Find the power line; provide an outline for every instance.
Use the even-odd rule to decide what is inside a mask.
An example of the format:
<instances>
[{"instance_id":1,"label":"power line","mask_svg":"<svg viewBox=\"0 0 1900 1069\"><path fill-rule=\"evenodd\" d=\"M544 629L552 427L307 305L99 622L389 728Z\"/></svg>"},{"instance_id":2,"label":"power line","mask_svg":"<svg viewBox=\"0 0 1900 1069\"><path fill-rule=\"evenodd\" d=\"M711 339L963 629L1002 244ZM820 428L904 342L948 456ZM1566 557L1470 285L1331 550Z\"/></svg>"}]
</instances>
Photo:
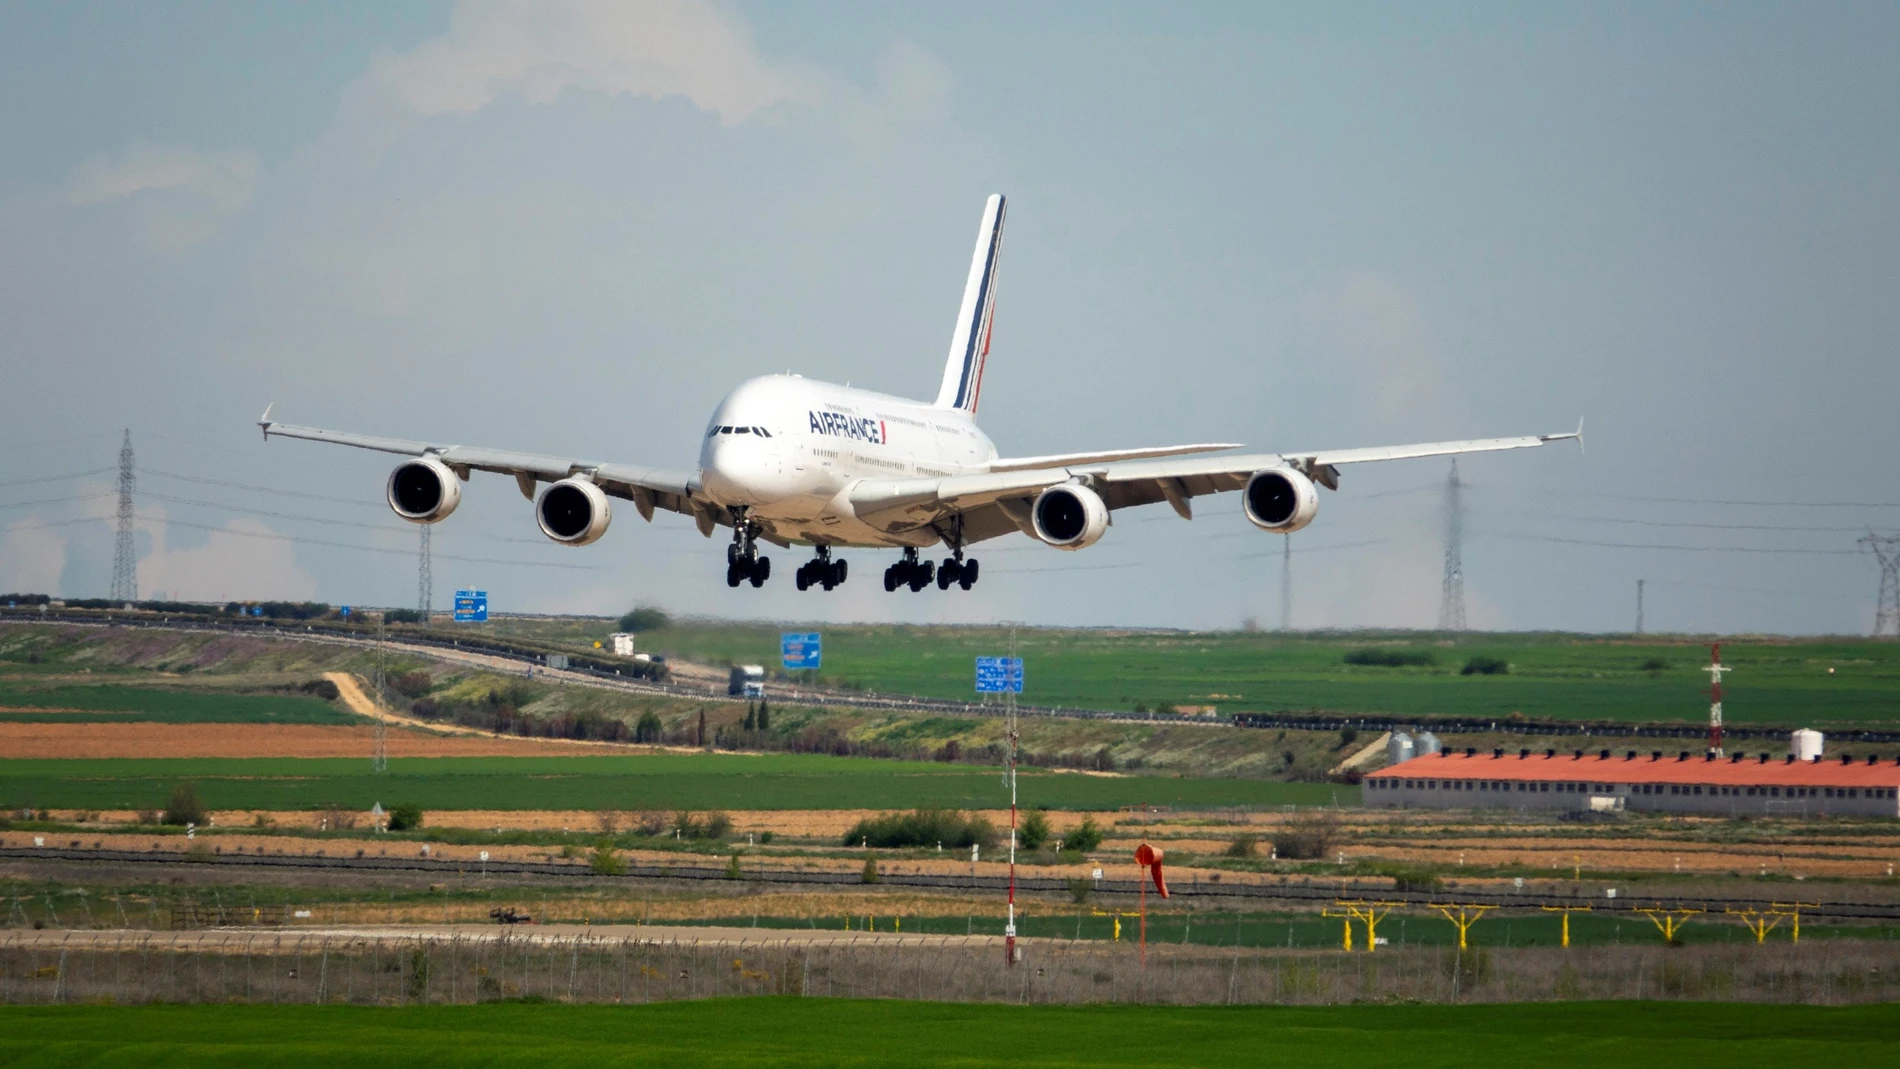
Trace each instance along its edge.
<instances>
[{"instance_id":1,"label":"power line","mask_svg":"<svg viewBox=\"0 0 1900 1069\"><path fill-rule=\"evenodd\" d=\"M1799 533L1854 533L1866 531L1866 526L1803 526L1756 524L1731 524L1675 521L1659 521L1597 516L1551 513L1500 511L1495 515L1512 517L1560 520L1570 522L1599 523L1667 528L1765 531Z\"/></svg>"},{"instance_id":2,"label":"power line","mask_svg":"<svg viewBox=\"0 0 1900 1069\"><path fill-rule=\"evenodd\" d=\"M1716 546L1694 546L1667 544L1630 543L1548 536L1518 535L1492 532L1480 532L1480 537L1491 537L1514 541L1546 542L1564 544L1616 548L1695 552L1726 553L1817 555L1857 555L1855 550L1841 550Z\"/></svg>"},{"instance_id":3,"label":"power line","mask_svg":"<svg viewBox=\"0 0 1900 1069\"><path fill-rule=\"evenodd\" d=\"M278 488L174 473L148 468L145 474L188 482L306 499L376 508L386 507L384 502L309 493Z\"/></svg>"},{"instance_id":4,"label":"power line","mask_svg":"<svg viewBox=\"0 0 1900 1069\"><path fill-rule=\"evenodd\" d=\"M88 477L105 473L116 470L114 466L107 466L69 474L49 476L44 476L0 482L0 487L7 487L68 480Z\"/></svg>"},{"instance_id":5,"label":"power line","mask_svg":"<svg viewBox=\"0 0 1900 1069\"><path fill-rule=\"evenodd\" d=\"M8 509L21 508L58 503L93 500L116 496L114 491L107 490L90 493L0 504L0 509Z\"/></svg>"},{"instance_id":6,"label":"power line","mask_svg":"<svg viewBox=\"0 0 1900 1069\"><path fill-rule=\"evenodd\" d=\"M1651 496L1563 491L1522 491L1537 496L1559 496L1569 499L1589 498L1650 503L1788 508L1900 508L1900 502L1833 501L1830 502L1768 501Z\"/></svg>"}]
</instances>

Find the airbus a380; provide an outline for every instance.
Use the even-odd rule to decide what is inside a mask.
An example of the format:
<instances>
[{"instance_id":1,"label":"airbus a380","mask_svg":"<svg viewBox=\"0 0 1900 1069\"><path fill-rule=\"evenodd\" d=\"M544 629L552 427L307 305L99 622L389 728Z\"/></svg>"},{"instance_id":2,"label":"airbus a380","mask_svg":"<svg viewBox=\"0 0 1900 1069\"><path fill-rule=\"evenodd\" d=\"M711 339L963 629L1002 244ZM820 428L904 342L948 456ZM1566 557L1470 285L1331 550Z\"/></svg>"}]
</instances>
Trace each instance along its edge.
<instances>
[{"instance_id":1,"label":"airbus a380","mask_svg":"<svg viewBox=\"0 0 1900 1069\"><path fill-rule=\"evenodd\" d=\"M939 391L934 402L922 403L788 374L746 380L718 403L701 442L698 471L673 471L628 464L343 433L259 419L264 433L405 455L386 481L386 500L399 517L418 524L435 524L453 513L473 470L513 475L542 532L556 543L583 547L603 537L612 517L611 498L627 501L650 523L656 508L691 516L703 536L728 527L727 585L763 586L772 570L757 544L812 547L815 555L796 571L797 587L832 589L847 580L847 561L834 554L844 548L898 548L903 555L883 573L886 591L974 586L980 565L967 551L979 542L1019 532L1059 550L1083 550L1102 539L1119 509L1164 502L1187 520L1195 497L1239 489L1244 517L1264 531L1290 535L1314 521L1321 486L1337 491L1341 467L1359 463L1525 448L1582 436L1579 432L1381 447L1256 454L1231 454L1238 444L1211 443L1005 458L975 423L991 335L1006 200L988 198ZM949 552L939 564L921 555L939 544Z\"/></svg>"}]
</instances>

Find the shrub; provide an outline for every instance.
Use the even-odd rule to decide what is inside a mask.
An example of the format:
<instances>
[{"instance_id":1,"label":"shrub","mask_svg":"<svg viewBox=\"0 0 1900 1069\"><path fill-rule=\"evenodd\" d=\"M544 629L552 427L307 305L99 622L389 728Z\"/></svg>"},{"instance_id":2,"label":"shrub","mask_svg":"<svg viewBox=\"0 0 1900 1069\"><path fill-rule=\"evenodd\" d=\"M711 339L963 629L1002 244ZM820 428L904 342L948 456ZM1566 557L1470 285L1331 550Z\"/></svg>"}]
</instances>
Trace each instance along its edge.
<instances>
[{"instance_id":1,"label":"shrub","mask_svg":"<svg viewBox=\"0 0 1900 1069\"><path fill-rule=\"evenodd\" d=\"M1431 651L1374 647L1368 647L1348 651L1343 658L1344 663L1351 665L1386 667L1428 666L1436 663L1436 657Z\"/></svg>"},{"instance_id":2,"label":"shrub","mask_svg":"<svg viewBox=\"0 0 1900 1069\"><path fill-rule=\"evenodd\" d=\"M998 834L986 818L945 810L920 809L907 813L889 813L862 819L843 836L843 845L866 845L877 848L932 847L940 843L947 847L967 847L974 844L989 849L994 847Z\"/></svg>"},{"instance_id":3,"label":"shrub","mask_svg":"<svg viewBox=\"0 0 1900 1069\"><path fill-rule=\"evenodd\" d=\"M708 815L704 824L703 837L715 840L724 840L732 831L732 820L725 812L713 812Z\"/></svg>"},{"instance_id":4,"label":"shrub","mask_svg":"<svg viewBox=\"0 0 1900 1069\"><path fill-rule=\"evenodd\" d=\"M636 819L636 827L641 834L648 836L658 836L664 834L668 825L666 814L656 811L642 811Z\"/></svg>"},{"instance_id":5,"label":"shrub","mask_svg":"<svg viewBox=\"0 0 1900 1069\"><path fill-rule=\"evenodd\" d=\"M1481 655L1474 655L1466 663L1461 670L1460 675L1494 675L1507 674L1509 670L1509 664L1502 659Z\"/></svg>"},{"instance_id":6,"label":"shrub","mask_svg":"<svg viewBox=\"0 0 1900 1069\"><path fill-rule=\"evenodd\" d=\"M406 803L393 806L388 813L388 831L409 831L418 830L423 826L424 812L420 806Z\"/></svg>"},{"instance_id":7,"label":"shrub","mask_svg":"<svg viewBox=\"0 0 1900 1069\"><path fill-rule=\"evenodd\" d=\"M418 610L408 609L390 609L383 612L383 619L385 623L405 624L419 624L426 623L423 613Z\"/></svg>"},{"instance_id":8,"label":"shrub","mask_svg":"<svg viewBox=\"0 0 1900 1069\"><path fill-rule=\"evenodd\" d=\"M198 824L204 822L204 811L192 784L188 783L180 783L172 791L161 822L168 824L181 825L188 824Z\"/></svg>"},{"instance_id":9,"label":"shrub","mask_svg":"<svg viewBox=\"0 0 1900 1069\"><path fill-rule=\"evenodd\" d=\"M1243 834L1236 837L1223 852L1223 856L1235 858L1251 858L1257 855L1257 837L1250 834Z\"/></svg>"},{"instance_id":10,"label":"shrub","mask_svg":"<svg viewBox=\"0 0 1900 1069\"><path fill-rule=\"evenodd\" d=\"M1395 890L1401 892L1416 892L1427 893L1442 890L1443 884L1440 878L1427 870L1401 869L1393 874Z\"/></svg>"},{"instance_id":11,"label":"shrub","mask_svg":"<svg viewBox=\"0 0 1900 1069\"><path fill-rule=\"evenodd\" d=\"M1074 903L1078 905L1087 904L1093 889L1092 881L1082 878L1072 878L1067 881L1067 888Z\"/></svg>"},{"instance_id":12,"label":"shrub","mask_svg":"<svg viewBox=\"0 0 1900 1069\"><path fill-rule=\"evenodd\" d=\"M305 693L309 693L327 701L335 701L339 699L340 693L339 689L335 683L328 679L315 679L302 684L298 689Z\"/></svg>"},{"instance_id":13,"label":"shrub","mask_svg":"<svg viewBox=\"0 0 1900 1069\"><path fill-rule=\"evenodd\" d=\"M1340 747L1352 745L1357 740L1359 733L1357 729L1352 727L1345 727L1340 730Z\"/></svg>"},{"instance_id":14,"label":"shrub","mask_svg":"<svg viewBox=\"0 0 1900 1069\"><path fill-rule=\"evenodd\" d=\"M767 830L758 833L758 842L762 845L770 844L774 841L775 835L773 831Z\"/></svg>"},{"instance_id":15,"label":"shrub","mask_svg":"<svg viewBox=\"0 0 1900 1069\"><path fill-rule=\"evenodd\" d=\"M619 630L625 632L638 632L662 629L670 625L670 618L667 613L660 609L651 607L637 607L620 617L617 623Z\"/></svg>"},{"instance_id":16,"label":"shrub","mask_svg":"<svg viewBox=\"0 0 1900 1069\"><path fill-rule=\"evenodd\" d=\"M388 687L407 698L418 699L428 694L434 688L434 680L431 674L426 671L417 670L401 673L388 678L386 682Z\"/></svg>"},{"instance_id":17,"label":"shrub","mask_svg":"<svg viewBox=\"0 0 1900 1069\"><path fill-rule=\"evenodd\" d=\"M1670 668L1669 662L1659 657L1652 657L1644 661L1640 666L1638 670L1650 673L1652 677Z\"/></svg>"},{"instance_id":18,"label":"shrub","mask_svg":"<svg viewBox=\"0 0 1900 1069\"><path fill-rule=\"evenodd\" d=\"M724 878L730 880L738 880L744 878L738 854L734 854L729 857L724 873Z\"/></svg>"},{"instance_id":19,"label":"shrub","mask_svg":"<svg viewBox=\"0 0 1900 1069\"><path fill-rule=\"evenodd\" d=\"M881 882L881 877L878 870L876 857L872 856L866 859L861 875L861 882L865 884L876 884Z\"/></svg>"},{"instance_id":20,"label":"shrub","mask_svg":"<svg viewBox=\"0 0 1900 1069\"><path fill-rule=\"evenodd\" d=\"M1064 835L1063 842L1065 849L1085 852L1097 849L1102 843L1104 836L1103 830L1096 824L1092 816L1085 816L1081 824Z\"/></svg>"},{"instance_id":21,"label":"shrub","mask_svg":"<svg viewBox=\"0 0 1900 1069\"><path fill-rule=\"evenodd\" d=\"M590 867L593 872L600 875L619 875L624 873L626 869L625 861L617 854L612 838L604 837L598 840L590 856Z\"/></svg>"},{"instance_id":22,"label":"shrub","mask_svg":"<svg viewBox=\"0 0 1900 1069\"><path fill-rule=\"evenodd\" d=\"M1290 823L1287 829L1274 836L1276 854L1282 859L1305 860L1324 858L1337 838L1337 821L1331 814L1308 814Z\"/></svg>"},{"instance_id":23,"label":"shrub","mask_svg":"<svg viewBox=\"0 0 1900 1069\"><path fill-rule=\"evenodd\" d=\"M1031 810L1021 821L1018 831L1019 845L1025 849L1034 850L1042 846L1049 839L1051 830L1048 819L1041 810Z\"/></svg>"}]
</instances>

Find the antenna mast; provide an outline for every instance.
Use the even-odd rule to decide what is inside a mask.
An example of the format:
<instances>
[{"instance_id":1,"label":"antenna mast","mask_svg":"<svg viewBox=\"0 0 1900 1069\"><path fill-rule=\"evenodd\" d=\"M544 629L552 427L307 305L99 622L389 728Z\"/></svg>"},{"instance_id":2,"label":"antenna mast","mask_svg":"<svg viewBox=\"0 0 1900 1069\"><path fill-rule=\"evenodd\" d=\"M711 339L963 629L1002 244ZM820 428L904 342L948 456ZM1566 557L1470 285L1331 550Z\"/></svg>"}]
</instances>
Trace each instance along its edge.
<instances>
[{"instance_id":1,"label":"antenna mast","mask_svg":"<svg viewBox=\"0 0 1900 1069\"><path fill-rule=\"evenodd\" d=\"M1462 485L1454 457L1447 485L1447 535L1438 629L1442 631L1462 631L1466 629L1466 620L1462 566L1462 511L1460 489Z\"/></svg>"},{"instance_id":2,"label":"antenna mast","mask_svg":"<svg viewBox=\"0 0 1900 1069\"><path fill-rule=\"evenodd\" d=\"M419 623L426 628L429 624L432 601L431 546L432 524L420 524L418 592L418 612L420 616Z\"/></svg>"},{"instance_id":3,"label":"antenna mast","mask_svg":"<svg viewBox=\"0 0 1900 1069\"><path fill-rule=\"evenodd\" d=\"M1731 669L1720 662L1720 643L1712 646L1712 664L1706 669L1712 676L1708 752L1717 758L1724 757L1723 747L1722 676Z\"/></svg>"},{"instance_id":4,"label":"antenna mast","mask_svg":"<svg viewBox=\"0 0 1900 1069\"><path fill-rule=\"evenodd\" d=\"M112 584L109 597L112 601L122 604L136 601L138 597L133 529L134 517L133 496L135 488L134 454L128 430L126 428L119 457L119 489L117 511L117 536Z\"/></svg>"}]
</instances>

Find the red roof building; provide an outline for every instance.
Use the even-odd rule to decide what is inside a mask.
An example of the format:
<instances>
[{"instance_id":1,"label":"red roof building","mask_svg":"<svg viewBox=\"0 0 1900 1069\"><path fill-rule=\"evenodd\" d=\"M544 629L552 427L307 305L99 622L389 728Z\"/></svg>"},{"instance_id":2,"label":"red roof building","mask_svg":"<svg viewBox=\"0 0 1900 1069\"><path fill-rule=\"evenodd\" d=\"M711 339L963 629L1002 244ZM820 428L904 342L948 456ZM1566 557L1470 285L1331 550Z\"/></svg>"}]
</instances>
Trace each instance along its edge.
<instances>
[{"instance_id":1,"label":"red roof building","mask_svg":"<svg viewBox=\"0 0 1900 1069\"><path fill-rule=\"evenodd\" d=\"M1508 757L1502 749L1482 756L1468 750L1461 754L1443 752L1417 757L1364 777L1365 805L1402 808L1507 808L1584 811L1632 810L1712 814L1845 815L1900 817L1900 759L1836 757L1802 761L1763 754L1713 758L1684 752L1668 758L1658 751L1639 756L1633 750L1612 756L1610 751L1532 754L1526 749Z\"/></svg>"}]
</instances>

